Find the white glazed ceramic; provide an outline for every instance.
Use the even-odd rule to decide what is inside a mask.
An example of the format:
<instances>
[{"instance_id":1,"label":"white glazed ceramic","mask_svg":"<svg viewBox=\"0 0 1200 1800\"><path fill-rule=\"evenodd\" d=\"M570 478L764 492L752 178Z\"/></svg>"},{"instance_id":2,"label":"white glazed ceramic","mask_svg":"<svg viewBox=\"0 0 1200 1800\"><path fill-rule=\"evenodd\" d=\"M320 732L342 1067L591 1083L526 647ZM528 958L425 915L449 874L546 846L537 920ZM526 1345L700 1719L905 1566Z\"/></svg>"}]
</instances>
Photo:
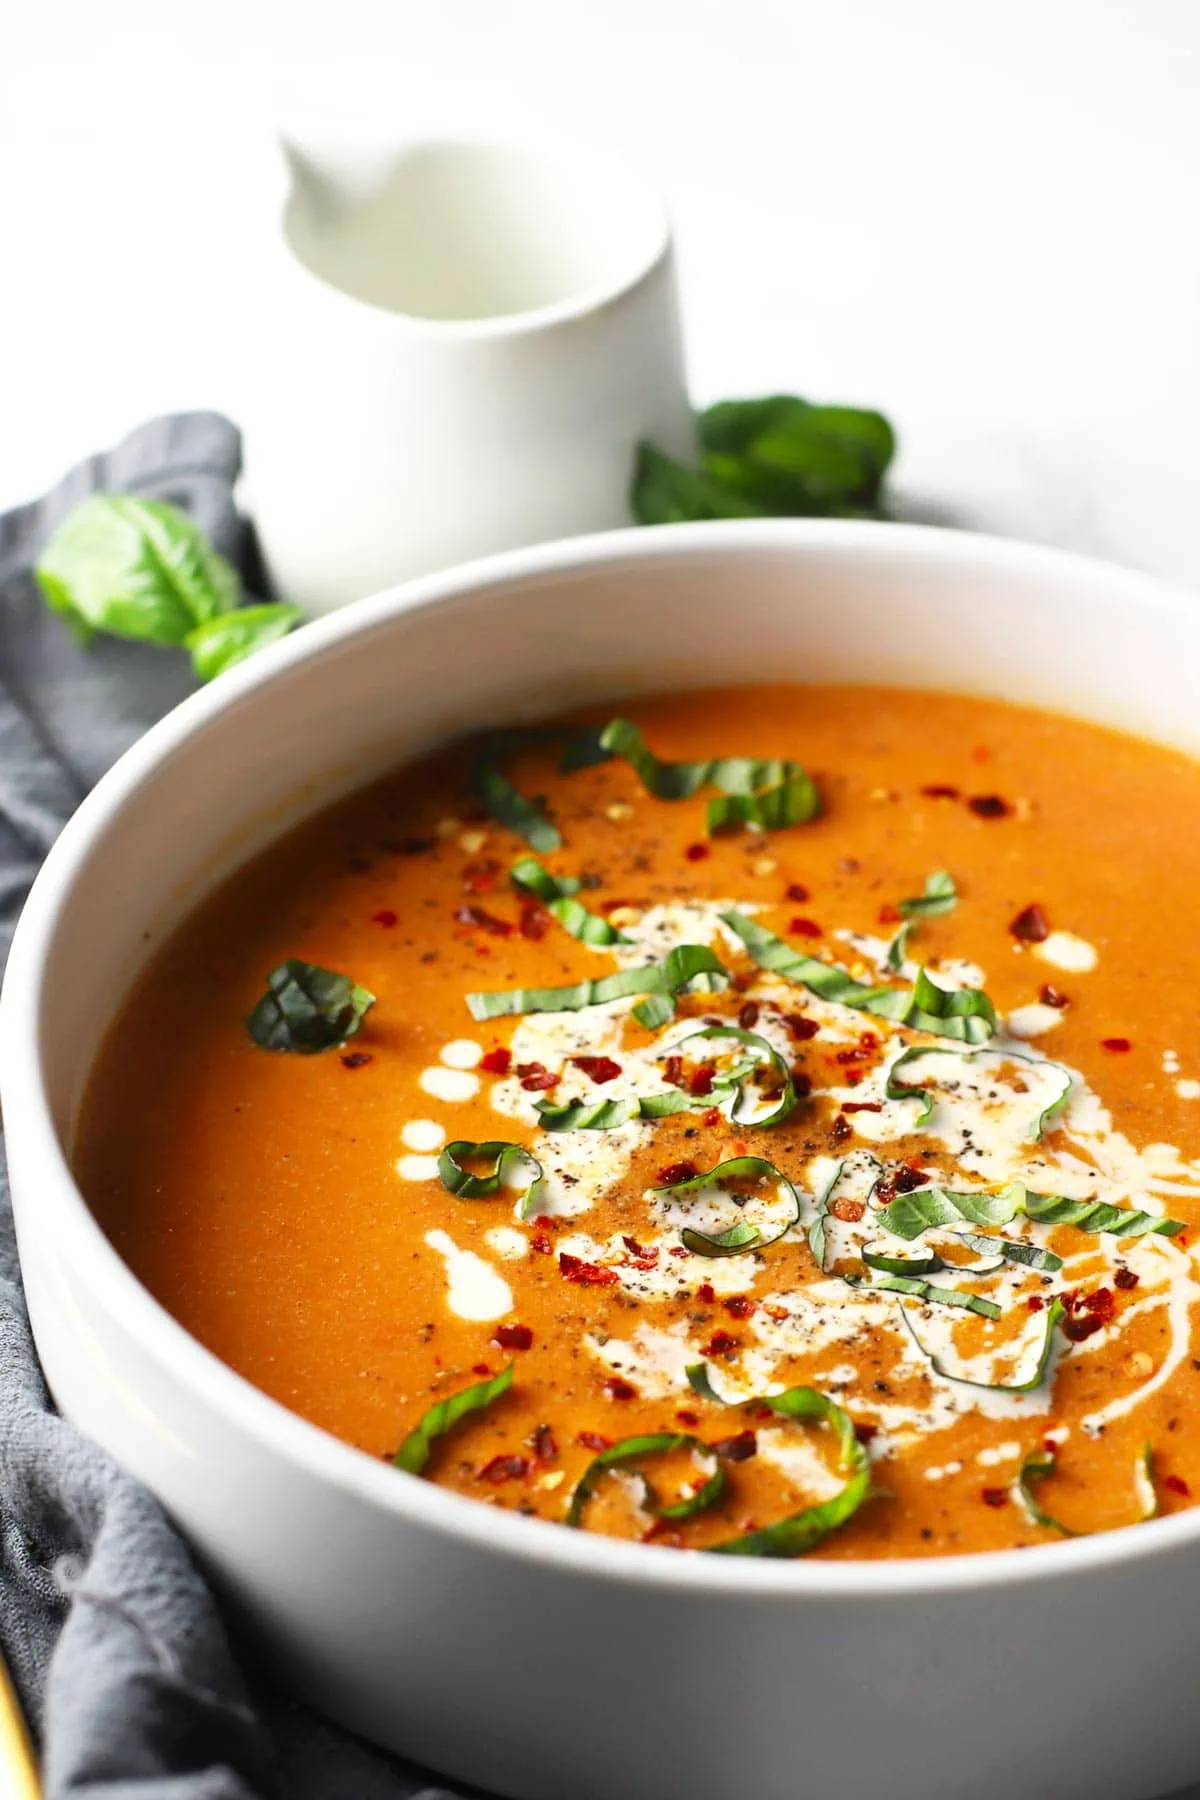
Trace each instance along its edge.
<instances>
[{"instance_id":1,"label":"white glazed ceramic","mask_svg":"<svg viewBox=\"0 0 1200 1800\"><path fill-rule=\"evenodd\" d=\"M572 141L427 141L382 151L308 135L285 144L291 184L279 235L247 295L250 342L239 412L245 431L247 492L272 578L283 595L318 613L405 578L493 551L630 523L629 490L636 444L643 437L684 456L694 447L677 312L673 249L663 203L640 175L613 154Z\"/></svg>"},{"instance_id":2,"label":"white glazed ceramic","mask_svg":"<svg viewBox=\"0 0 1200 1800\"><path fill-rule=\"evenodd\" d=\"M573 1533L451 1495L347 1448L263 1397L198 1346L141 1288L94 1224L67 1167L73 1121L100 1035L138 968L188 906L239 860L310 809L465 725L508 720L561 704L699 682L848 679L949 687L1059 707L1200 751L1200 611L1193 600L1141 577L1050 552L939 531L852 523L760 522L627 533L513 554L402 588L313 625L188 701L131 751L84 804L47 861L18 928L0 1011L3 1100L23 1267L37 1341L58 1403L160 1495L270 1659L293 1688L358 1730L450 1773L523 1800L798 1800L1041 1800L1143 1800L1200 1773L1200 1709L1195 1705L1200 1511L1035 1551L916 1562L772 1564L691 1556Z\"/></svg>"}]
</instances>

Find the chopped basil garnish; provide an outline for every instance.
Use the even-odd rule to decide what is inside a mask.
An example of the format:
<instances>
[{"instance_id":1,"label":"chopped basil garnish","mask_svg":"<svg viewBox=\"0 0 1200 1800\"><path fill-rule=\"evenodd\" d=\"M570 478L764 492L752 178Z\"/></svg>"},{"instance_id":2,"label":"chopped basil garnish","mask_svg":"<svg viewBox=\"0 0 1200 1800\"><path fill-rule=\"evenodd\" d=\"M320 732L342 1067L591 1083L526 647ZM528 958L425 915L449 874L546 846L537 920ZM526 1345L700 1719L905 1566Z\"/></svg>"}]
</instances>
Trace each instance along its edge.
<instances>
[{"instance_id":1,"label":"chopped basil garnish","mask_svg":"<svg viewBox=\"0 0 1200 1800\"><path fill-rule=\"evenodd\" d=\"M878 1212L878 1222L895 1235L910 1240L931 1228L962 1223L983 1227L1002 1227L1021 1215L1046 1225L1070 1225L1086 1232L1132 1238L1152 1233L1172 1237L1184 1229L1184 1222L1106 1204L1033 1193L1016 1180L999 1191L955 1191L933 1186L899 1196Z\"/></svg>"},{"instance_id":2,"label":"chopped basil garnish","mask_svg":"<svg viewBox=\"0 0 1200 1800\"><path fill-rule=\"evenodd\" d=\"M996 1017L993 1002L982 990L968 989L951 991L940 988L920 969L912 987L868 986L855 980L845 970L799 952L745 915L732 910L721 915L722 921L743 941L752 959L762 968L805 987L822 999L862 1010L912 1028L970 1043L984 1042L995 1031Z\"/></svg>"},{"instance_id":3,"label":"chopped basil garnish","mask_svg":"<svg viewBox=\"0 0 1200 1800\"><path fill-rule=\"evenodd\" d=\"M710 1547L711 1553L786 1558L807 1553L854 1514L871 1493L869 1458L858 1440L852 1418L830 1398L812 1387L798 1386L779 1394L762 1396L742 1403L743 1407L757 1411L764 1408L784 1419L813 1419L828 1426L837 1438L840 1469L848 1478L842 1489L827 1501L804 1508L768 1526ZM706 1364L696 1364L687 1368L688 1383L701 1398L726 1405L713 1388Z\"/></svg>"},{"instance_id":4,"label":"chopped basil garnish","mask_svg":"<svg viewBox=\"0 0 1200 1800\"><path fill-rule=\"evenodd\" d=\"M808 1238L810 1249L820 1269L824 1272L828 1243L828 1221L831 1200L845 1175L849 1157L837 1164L829 1181L816 1199L814 1213L808 1228ZM883 1172L883 1166L875 1156L868 1155L867 1160L876 1167L876 1183ZM874 1181L865 1199L874 1189Z\"/></svg>"},{"instance_id":5,"label":"chopped basil garnish","mask_svg":"<svg viewBox=\"0 0 1200 1800\"><path fill-rule=\"evenodd\" d=\"M641 1488L641 1508L655 1519L682 1521L695 1516L717 1503L727 1485L725 1471L712 1448L698 1438L686 1433L662 1433L629 1437L602 1450L586 1468L572 1494L565 1518L566 1525L577 1528L582 1525L584 1513L602 1478L612 1467L638 1463L647 1458L688 1450L712 1468L711 1472L696 1492L675 1502L660 1504L654 1486L640 1468L633 1470Z\"/></svg>"},{"instance_id":6,"label":"chopped basil garnish","mask_svg":"<svg viewBox=\"0 0 1200 1800\"><path fill-rule=\"evenodd\" d=\"M534 1205L544 1182L544 1173L541 1165L526 1148L511 1142L455 1140L444 1147L438 1158L438 1175L444 1187L461 1199L491 1198L506 1192L520 1192L522 1217ZM476 1176L463 1166L466 1161L489 1162L493 1165L487 1173ZM513 1180L514 1174L524 1179Z\"/></svg>"},{"instance_id":7,"label":"chopped basil garnish","mask_svg":"<svg viewBox=\"0 0 1200 1800\"><path fill-rule=\"evenodd\" d=\"M692 1032L677 1041L678 1050L699 1039L729 1038L745 1044L754 1054L741 1060L727 1071L715 1073L709 1093L694 1096L678 1089L628 1098L535 1103L541 1125L548 1130L611 1130L637 1118L656 1119L687 1111L707 1110L731 1100L729 1119L749 1129L774 1125L786 1118L795 1105L795 1093L786 1063L765 1039L732 1026L717 1026ZM744 1083L763 1059L783 1078L777 1105L761 1119L743 1116ZM636 1011L640 1018L657 996L653 996Z\"/></svg>"},{"instance_id":8,"label":"chopped basil garnish","mask_svg":"<svg viewBox=\"0 0 1200 1800\"><path fill-rule=\"evenodd\" d=\"M772 1236L764 1236L760 1227L740 1220L727 1230L711 1236L686 1227L681 1233L682 1243L695 1254L712 1257L732 1256L762 1249L778 1241L799 1221L801 1210L799 1197L792 1183L773 1163L759 1157L745 1156L727 1160L692 1178L652 1189L655 1194L685 1195L720 1186L722 1182L738 1180L775 1181L793 1205L791 1215Z\"/></svg>"},{"instance_id":9,"label":"chopped basil garnish","mask_svg":"<svg viewBox=\"0 0 1200 1800\"><path fill-rule=\"evenodd\" d=\"M923 918L942 916L955 908L958 900L957 890L952 876L946 870L935 870L926 879L924 890L920 896L903 898L896 904L905 921L889 945L886 961L889 969L900 973L907 955L908 939L917 921Z\"/></svg>"},{"instance_id":10,"label":"chopped basil garnish","mask_svg":"<svg viewBox=\"0 0 1200 1800\"><path fill-rule=\"evenodd\" d=\"M883 1273L874 1281L851 1275L844 1277L846 1284L858 1290L892 1293L919 1300L923 1303L956 1307L969 1311L979 1316L994 1320L1002 1316L1002 1309L997 1304L973 1293L937 1285L910 1275Z\"/></svg>"},{"instance_id":11,"label":"chopped basil garnish","mask_svg":"<svg viewBox=\"0 0 1200 1800\"><path fill-rule=\"evenodd\" d=\"M717 1025L698 1030L679 1040L675 1048L682 1051L686 1046L705 1040L730 1039L746 1047L752 1055L725 1073L718 1072L713 1078L713 1093L733 1091L733 1101L728 1115L730 1123L748 1127L775 1126L785 1121L795 1107L796 1097L790 1070L785 1060L766 1039L758 1034L730 1025ZM771 1095L778 1094L777 1104L761 1117L750 1117L745 1110L745 1082L758 1062L765 1062L775 1076L777 1084ZM719 1103L711 1095L702 1098L709 1104Z\"/></svg>"},{"instance_id":12,"label":"chopped basil garnish","mask_svg":"<svg viewBox=\"0 0 1200 1800\"><path fill-rule=\"evenodd\" d=\"M616 1099L579 1100L562 1103L539 1101L534 1103L541 1127L547 1131L606 1130L617 1128L641 1116L641 1104L636 1097Z\"/></svg>"},{"instance_id":13,"label":"chopped basil garnish","mask_svg":"<svg viewBox=\"0 0 1200 1800\"><path fill-rule=\"evenodd\" d=\"M1066 1106L1072 1092L1072 1075L1064 1066L1045 1059L1029 1057L1008 1049L998 1049L989 1046L970 1052L948 1048L915 1046L904 1051L889 1067L885 1092L888 1099L915 1099L922 1103L913 1123L919 1126L927 1123L934 1111L935 1095L932 1089L922 1084L901 1082L897 1079L898 1073L905 1066L921 1058L931 1056L953 1056L965 1062L973 1062L980 1058L993 1057L999 1061L1023 1063L1029 1067L1055 1069L1063 1077L1060 1090L1035 1119L1030 1135L1032 1141L1040 1141L1046 1128Z\"/></svg>"},{"instance_id":14,"label":"chopped basil garnish","mask_svg":"<svg viewBox=\"0 0 1200 1800\"><path fill-rule=\"evenodd\" d=\"M862 1260L868 1268L885 1274L912 1277L944 1272L950 1266L935 1251L908 1255L891 1254L865 1247L862 1252Z\"/></svg>"},{"instance_id":15,"label":"chopped basil garnish","mask_svg":"<svg viewBox=\"0 0 1200 1800\"><path fill-rule=\"evenodd\" d=\"M497 1375L468 1387L436 1403L428 1409L412 1432L407 1435L393 1459L394 1465L401 1470L418 1475L422 1473L430 1457L434 1441L448 1432L466 1415L486 1408L508 1391L513 1379L513 1367L511 1363Z\"/></svg>"},{"instance_id":16,"label":"chopped basil garnish","mask_svg":"<svg viewBox=\"0 0 1200 1800\"><path fill-rule=\"evenodd\" d=\"M912 1322L908 1307L901 1302L901 1313L910 1335L937 1375L960 1384L995 1392L1021 1394L1032 1392L1042 1386L1046 1379L1054 1347L1056 1327L1065 1315L1065 1308L1057 1298L1047 1310L1045 1317L1044 1334L1037 1363L1032 1374L1026 1381L1018 1383L994 1382L983 1382L968 1378L950 1368L923 1343Z\"/></svg>"},{"instance_id":17,"label":"chopped basil garnish","mask_svg":"<svg viewBox=\"0 0 1200 1800\"><path fill-rule=\"evenodd\" d=\"M640 730L627 719L615 718L600 731L596 739L597 751L620 757L630 764L645 788L659 799L673 801L691 797L706 785L718 788L720 797L708 803L707 827L710 832L732 824L753 824L769 830L809 821L819 812L820 800L815 784L800 764L785 760L727 757L691 762L663 762L649 749Z\"/></svg>"},{"instance_id":18,"label":"chopped basil garnish","mask_svg":"<svg viewBox=\"0 0 1200 1800\"><path fill-rule=\"evenodd\" d=\"M259 1000L246 1024L255 1043L268 1050L313 1054L337 1047L356 1035L376 996L344 975L292 957L279 965L267 975L267 993Z\"/></svg>"},{"instance_id":19,"label":"chopped basil garnish","mask_svg":"<svg viewBox=\"0 0 1200 1800\"><path fill-rule=\"evenodd\" d=\"M728 981L728 973L718 957L705 946L685 944L676 947L660 962L563 987L543 989L522 989L468 994L466 998L472 1017L480 1022L501 1016L537 1012L575 1011L634 995L673 995L703 978L708 988ZM634 1008L634 1016L640 1018L642 1008Z\"/></svg>"},{"instance_id":20,"label":"chopped basil garnish","mask_svg":"<svg viewBox=\"0 0 1200 1800\"><path fill-rule=\"evenodd\" d=\"M1053 1449L1039 1447L1024 1458L1012 1490L1013 1496L1032 1524L1071 1538L1093 1534L1067 1525L1043 1509L1037 1497L1037 1489L1057 1471L1057 1457ZM1137 1462L1134 1473L1141 1509L1137 1522L1145 1522L1157 1516L1159 1508L1152 1445L1146 1444Z\"/></svg>"},{"instance_id":21,"label":"chopped basil garnish","mask_svg":"<svg viewBox=\"0 0 1200 1800\"><path fill-rule=\"evenodd\" d=\"M1061 1270L1064 1260L1055 1253L1028 1242L996 1236L960 1232L955 1234L959 1242L982 1255L995 1255L1002 1261L1049 1273Z\"/></svg>"},{"instance_id":22,"label":"chopped basil garnish","mask_svg":"<svg viewBox=\"0 0 1200 1800\"><path fill-rule=\"evenodd\" d=\"M563 843L560 833L541 805L521 794L499 766L508 757L529 745L559 734L544 727L493 732L483 741L474 770L473 783L475 792L494 819L523 838L536 850L543 854L559 849Z\"/></svg>"},{"instance_id":23,"label":"chopped basil garnish","mask_svg":"<svg viewBox=\"0 0 1200 1800\"><path fill-rule=\"evenodd\" d=\"M580 884L572 878L554 877L535 857L524 857L514 864L509 877L517 887L536 896L570 935L591 946L603 947L630 942L604 918L590 911L574 896Z\"/></svg>"}]
</instances>

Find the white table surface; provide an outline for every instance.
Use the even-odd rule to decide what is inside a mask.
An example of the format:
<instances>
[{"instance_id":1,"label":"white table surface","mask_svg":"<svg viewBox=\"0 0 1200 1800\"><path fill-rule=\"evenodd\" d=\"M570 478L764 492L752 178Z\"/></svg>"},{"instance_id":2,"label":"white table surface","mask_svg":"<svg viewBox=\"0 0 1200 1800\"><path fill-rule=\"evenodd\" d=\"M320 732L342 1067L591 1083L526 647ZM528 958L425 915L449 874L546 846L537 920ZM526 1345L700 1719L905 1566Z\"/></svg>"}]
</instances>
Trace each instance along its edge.
<instances>
[{"instance_id":1,"label":"white table surface","mask_svg":"<svg viewBox=\"0 0 1200 1800\"><path fill-rule=\"evenodd\" d=\"M588 0L16 0L5 0L0 26L0 508L40 490L67 464L157 411L204 404L238 414L239 309L276 202L273 123L315 113L413 133L471 125L543 124L619 141L643 162L670 197L678 227L693 388L700 399L779 388L884 407L901 430L900 492L928 515L1104 555L1200 587L1200 3L1196 0Z\"/></svg>"}]
</instances>

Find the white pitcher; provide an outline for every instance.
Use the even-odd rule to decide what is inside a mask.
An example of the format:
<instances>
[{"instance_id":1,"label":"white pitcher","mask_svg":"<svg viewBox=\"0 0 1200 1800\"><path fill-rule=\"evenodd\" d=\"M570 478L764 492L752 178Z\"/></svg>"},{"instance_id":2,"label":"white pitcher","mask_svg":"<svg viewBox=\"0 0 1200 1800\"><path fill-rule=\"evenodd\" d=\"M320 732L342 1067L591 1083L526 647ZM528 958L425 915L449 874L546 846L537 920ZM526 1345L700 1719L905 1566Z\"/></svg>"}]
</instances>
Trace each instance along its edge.
<instances>
[{"instance_id":1,"label":"white pitcher","mask_svg":"<svg viewBox=\"0 0 1200 1800\"><path fill-rule=\"evenodd\" d=\"M572 141L432 140L380 152L293 137L284 145L291 185L263 289L252 296L257 317L241 410L246 437L246 493L279 594L319 613L410 576L489 552L630 522L629 489L637 441L643 437L682 457L694 448L680 337L671 232L661 200L618 156Z\"/></svg>"}]
</instances>

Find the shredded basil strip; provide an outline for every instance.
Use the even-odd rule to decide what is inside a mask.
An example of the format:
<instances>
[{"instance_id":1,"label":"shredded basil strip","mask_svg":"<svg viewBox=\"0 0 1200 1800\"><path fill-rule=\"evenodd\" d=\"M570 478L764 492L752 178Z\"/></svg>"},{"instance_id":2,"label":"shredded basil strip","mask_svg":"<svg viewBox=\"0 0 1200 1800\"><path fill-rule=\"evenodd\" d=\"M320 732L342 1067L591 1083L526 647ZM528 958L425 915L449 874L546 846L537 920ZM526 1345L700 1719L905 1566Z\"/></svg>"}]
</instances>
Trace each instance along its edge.
<instances>
[{"instance_id":1,"label":"shredded basil strip","mask_svg":"<svg viewBox=\"0 0 1200 1800\"><path fill-rule=\"evenodd\" d=\"M897 1276L920 1276L943 1272L951 1267L935 1252L905 1256L890 1254L864 1247L861 1258L868 1268L885 1274Z\"/></svg>"},{"instance_id":2,"label":"shredded basil strip","mask_svg":"<svg viewBox=\"0 0 1200 1800\"><path fill-rule=\"evenodd\" d=\"M840 1470L849 1477L841 1490L827 1501L811 1505L768 1526L707 1548L714 1554L791 1558L808 1552L848 1520L871 1495L870 1465L866 1450L858 1440L853 1419L828 1396L811 1387L797 1386L777 1395L767 1395L741 1403L746 1409L766 1408L781 1418L813 1419L830 1427L837 1439ZM704 1399L727 1405L713 1389L705 1363L688 1366L686 1375L693 1390Z\"/></svg>"},{"instance_id":3,"label":"shredded basil strip","mask_svg":"<svg viewBox=\"0 0 1200 1800\"><path fill-rule=\"evenodd\" d=\"M790 1069L784 1057L762 1036L735 1026L721 1024L691 1032L679 1040L675 1048L680 1051L688 1045L704 1040L731 1039L745 1046L752 1054L750 1063L743 1062L724 1074L718 1073L714 1078L714 1089L733 1090L733 1102L728 1116L730 1123L755 1128L779 1125L787 1119L796 1106L796 1096ZM781 1079L778 1104L766 1115L756 1118L746 1116L743 1110L745 1078L753 1072L753 1064L761 1061L767 1064ZM713 1104L712 1095L701 1098Z\"/></svg>"},{"instance_id":4,"label":"shredded basil strip","mask_svg":"<svg viewBox=\"0 0 1200 1800\"><path fill-rule=\"evenodd\" d=\"M805 987L820 998L874 1014L912 1028L974 1044L990 1038L996 1027L995 1008L989 996L980 989L942 990L921 968L912 987L866 986L835 965L804 955L745 915L733 910L720 914L723 923L740 938L758 966Z\"/></svg>"},{"instance_id":5,"label":"shredded basil strip","mask_svg":"<svg viewBox=\"0 0 1200 1800\"><path fill-rule=\"evenodd\" d=\"M923 1303L956 1307L992 1320L1002 1317L1002 1308L984 1297L962 1290L939 1286L914 1276L883 1273L874 1281L851 1275L843 1278L849 1286L859 1290L892 1293L919 1300Z\"/></svg>"},{"instance_id":6,"label":"shredded basil strip","mask_svg":"<svg viewBox=\"0 0 1200 1800\"><path fill-rule=\"evenodd\" d=\"M1042 1386L1046 1379L1055 1343L1055 1330L1066 1313L1061 1301L1054 1299L1045 1316L1044 1337L1036 1366L1031 1377L1023 1383L981 1382L965 1377L951 1369L923 1343L911 1320L908 1307L901 1302L901 1312L906 1326L914 1342L926 1358L934 1372L945 1379L988 1391L1018 1394L1030 1393Z\"/></svg>"},{"instance_id":7,"label":"shredded basil strip","mask_svg":"<svg viewBox=\"0 0 1200 1800\"><path fill-rule=\"evenodd\" d=\"M346 976L292 957L271 970L266 979L267 989L246 1022L254 1043L267 1050L314 1054L339 1046L357 1034L368 1011L375 1002L375 995Z\"/></svg>"},{"instance_id":8,"label":"shredded basil strip","mask_svg":"<svg viewBox=\"0 0 1200 1800\"><path fill-rule=\"evenodd\" d=\"M522 1217L529 1205L535 1201L544 1183L544 1172L540 1164L525 1147L506 1141L483 1141L456 1140L445 1146L438 1157L438 1173L444 1187L461 1199L491 1198L506 1192L522 1192ZM491 1172L481 1176L472 1175L462 1164L467 1160L491 1161ZM515 1185L510 1178L516 1173L526 1176L525 1180Z\"/></svg>"},{"instance_id":9,"label":"shredded basil strip","mask_svg":"<svg viewBox=\"0 0 1200 1800\"><path fill-rule=\"evenodd\" d=\"M684 1228L681 1234L682 1243L695 1254L713 1257L736 1255L762 1249L780 1240L801 1218L801 1204L796 1189L788 1178L771 1162L753 1155L729 1159L690 1179L654 1188L654 1194L686 1195L719 1185L726 1180L749 1179L773 1180L785 1189L793 1204L793 1216L773 1236L765 1237L757 1226L741 1221L722 1233L710 1236L690 1228Z\"/></svg>"},{"instance_id":10,"label":"shredded basil strip","mask_svg":"<svg viewBox=\"0 0 1200 1800\"><path fill-rule=\"evenodd\" d=\"M541 1012L574 1011L633 995L673 995L703 978L709 991L728 982L728 972L713 951L705 946L686 944L675 947L663 961L562 987L542 989L523 989L467 994L467 1004L473 1018L480 1022L502 1016ZM641 1009L634 1008L634 1016L639 1018Z\"/></svg>"},{"instance_id":11,"label":"shredded basil strip","mask_svg":"<svg viewBox=\"0 0 1200 1800\"><path fill-rule=\"evenodd\" d=\"M1061 1113L1070 1098L1073 1082L1071 1074L1065 1067L1050 1060L1025 1056L1016 1051L989 1046L969 1052L949 1048L913 1046L904 1051L889 1067L885 1091L888 1100L911 1098L922 1102L913 1124L920 1126L928 1122L934 1111L936 1096L929 1086L896 1080L899 1070L913 1061L926 1056L955 1056L968 1063L989 1056L1002 1060L1022 1063L1034 1069L1057 1069L1064 1077L1060 1092L1039 1113L1030 1132L1031 1141L1039 1142L1051 1121Z\"/></svg>"},{"instance_id":12,"label":"shredded basil strip","mask_svg":"<svg viewBox=\"0 0 1200 1800\"><path fill-rule=\"evenodd\" d=\"M1053 1274L1063 1267L1063 1259L1054 1252L1031 1243L997 1236L960 1232L955 1234L958 1241L982 1255L996 1254L1002 1261Z\"/></svg>"},{"instance_id":13,"label":"shredded basil strip","mask_svg":"<svg viewBox=\"0 0 1200 1800\"><path fill-rule=\"evenodd\" d=\"M494 819L526 840L534 849L543 854L562 848L562 836L540 804L523 796L499 766L505 759L528 746L560 734L549 728L531 728L493 732L483 740L473 774L473 790Z\"/></svg>"},{"instance_id":14,"label":"shredded basil strip","mask_svg":"<svg viewBox=\"0 0 1200 1800\"><path fill-rule=\"evenodd\" d=\"M676 1089L639 1097L535 1103L541 1125L549 1131L614 1129L637 1118L656 1119L687 1111L706 1110L732 1097L729 1120L750 1129L774 1125L786 1118L795 1105L795 1093L786 1063L765 1039L735 1027L722 1025L693 1032L678 1040L678 1049L698 1039L730 1037L745 1044L757 1054L716 1075L710 1092L696 1097ZM762 1119L745 1118L738 1113L744 1097L743 1083L763 1058L785 1074L779 1104Z\"/></svg>"},{"instance_id":15,"label":"shredded basil strip","mask_svg":"<svg viewBox=\"0 0 1200 1800\"><path fill-rule=\"evenodd\" d=\"M618 931L603 917L590 911L574 896L579 884L574 879L554 877L535 857L521 858L510 870L510 879L519 888L536 896L571 936L591 946L604 947L616 944L627 944L630 940Z\"/></svg>"},{"instance_id":16,"label":"shredded basil strip","mask_svg":"<svg viewBox=\"0 0 1200 1800\"><path fill-rule=\"evenodd\" d=\"M566 1526L577 1528L582 1525L584 1513L602 1478L611 1467L639 1462L644 1458L686 1450L699 1455L712 1466L712 1472L696 1492L676 1502L660 1506L654 1486L640 1469L635 1471L642 1488L641 1506L652 1518L679 1521L688 1519L706 1510L718 1501L727 1485L725 1471L712 1448L697 1437L686 1433L661 1433L636 1436L621 1440L600 1452L587 1467L573 1491L565 1518Z\"/></svg>"},{"instance_id":17,"label":"shredded basil strip","mask_svg":"<svg viewBox=\"0 0 1200 1800\"><path fill-rule=\"evenodd\" d=\"M1036 1490L1057 1472L1057 1458L1055 1450L1039 1447L1025 1457L1012 1490L1013 1496L1032 1524L1051 1530L1064 1537L1073 1538L1095 1534L1071 1527L1045 1511L1036 1496ZM1152 1445L1146 1443L1135 1467L1135 1484L1139 1490L1142 1509L1136 1522L1145 1522L1157 1516L1159 1508Z\"/></svg>"},{"instance_id":18,"label":"shredded basil strip","mask_svg":"<svg viewBox=\"0 0 1200 1800\"><path fill-rule=\"evenodd\" d=\"M847 1158L838 1163L830 1179L816 1200L814 1214L808 1229L808 1238L810 1249L820 1269L824 1272L828 1241L828 1220L830 1203L845 1174L847 1162L851 1159ZM868 1160L875 1165L876 1171L875 1179L865 1198L868 1202L875 1185L883 1172L883 1165L875 1156L869 1156Z\"/></svg>"},{"instance_id":19,"label":"shredded basil strip","mask_svg":"<svg viewBox=\"0 0 1200 1800\"><path fill-rule=\"evenodd\" d=\"M1085 1201L1031 1192L1016 1180L998 1191L954 1191L934 1186L899 1196L879 1211L877 1221L895 1236L911 1240L929 1229L963 1222L978 1227L1002 1227L1021 1215L1046 1225L1071 1225L1085 1232L1132 1238L1154 1233L1172 1238L1185 1228L1182 1221L1153 1216L1141 1211L1119 1208L1097 1201Z\"/></svg>"},{"instance_id":20,"label":"shredded basil strip","mask_svg":"<svg viewBox=\"0 0 1200 1800\"><path fill-rule=\"evenodd\" d=\"M800 764L788 760L727 757L691 762L669 762L659 759L649 748L640 730L625 718L614 718L596 734L594 762L603 755L620 757L628 763L649 793L662 800L672 801L689 798L708 785L717 788L721 797L708 802L706 826L710 833L728 825L751 824L770 830L810 821L820 810L820 797L815 784ZM574 750L574 757L587 754L586 748ZM573 767L587 766L574 758Z\"/></svg>"},{"instance_id":21,"label":"shredded basil strip","mask_svg":"<svg viewBox=\"0 0 1200 1800\"><path fill-rule=\"evenodd\" d=\"M430 1457L434 1441L447 1433L463 1418L473 1412L483 1410L508 1391L513 1379L513 1364L509 1365L497 1375L468 1387L436 1403L428 1409L412 1432L407 1435L393 1459L395 1467L415 1475L422 1473Z\"/></svg>"},{"instance_id":22,"label":"shredded basil strip","mask_svg":"<svg viewBox=\"0 0 1200 1800\"><path fill-rule=\"evenodd\" d=\"M923 892L920 896L903 898L896 904L905 921L889 944L886 959L887 967L895 972L900 972L906 959L909 937L917 921L923 918L942 916L954 909L959 899L953 877L946 870L935 870L927 876Z\"/></svg>"}]
</instances>

